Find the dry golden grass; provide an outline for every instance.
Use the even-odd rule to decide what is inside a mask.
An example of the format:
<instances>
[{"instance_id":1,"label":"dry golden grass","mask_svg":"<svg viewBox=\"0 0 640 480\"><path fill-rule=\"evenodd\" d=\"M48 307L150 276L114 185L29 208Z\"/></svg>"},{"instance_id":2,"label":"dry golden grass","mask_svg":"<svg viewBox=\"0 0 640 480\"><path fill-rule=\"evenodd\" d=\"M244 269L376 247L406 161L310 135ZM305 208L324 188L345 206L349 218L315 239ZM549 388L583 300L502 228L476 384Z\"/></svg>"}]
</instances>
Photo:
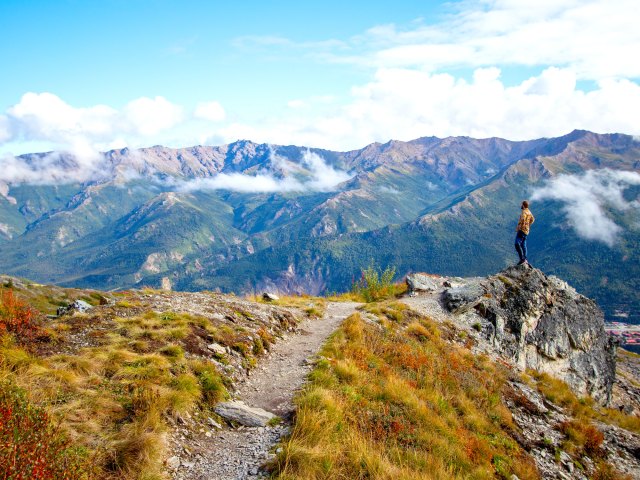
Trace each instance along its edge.
<instances>
[{"instance_id":1,"label":"dry golden grass","mask_svg":"<svg viewBox=\"0 0 640 480\"><path fill-rule=\"evenodd\" d=\"M310 382L296 400L298 410L290 438L282 444L283 449L273 465L275 478L283 479L394 479L507 478L514 474L523 479L539 478L535 465L508 433L513 427L510 412L501 403L501 391L506 377L500 366L441 340L437 326L430 319L406 313L404 305L388 303L367 305L367 310L381 316L383 329L363 321L359 314L349 317L320 353L326 358L320 362L310 376Z\"/></svg>"},{"instance_id":2,"label":"dry golden grass","mask_svg":"<svg viewBox=\"0 0 640 480\"><path fill-rule=\"evenodd\" d=\"M166 478L162 462L165 455L165 441L168 419L201 410L207 411L227 396L226 386L230 381L221 376L213 363L193 353L195 333L234 349L244 356L245 367L254 364L256 355L260 355L275 341L274 333L263 327L252 333L241 326L183 313L152 311L133 295L123 295L114 307L95 314L62 317L48 322L51 342L20 346L9 333L0 337L0 379L7 379L26 391L32 400L53 415L74 445L82 445L95 460L97 471L95 478L152 479ZM68 341L76 335L90 346L79 348ZM96 333L92 329L97 325L101 327Z\"/></svg>"},{"instance_id":3,"label":"dry golden grass","mask_svg":"<svg viewBox=\"0 0 640 480\"><path fill-rule=\"evenodd\" d=\"M249 300L260 303L271 304L284 307L296 308L304 312L307 316L315 318L320 318L323 316L326 309L326 299L320 297L316 297L308 295L291 295L279 296L279 299L274 301L267 301L260 295L248 295L244 297Z\"/></svg>"}]
</instances>

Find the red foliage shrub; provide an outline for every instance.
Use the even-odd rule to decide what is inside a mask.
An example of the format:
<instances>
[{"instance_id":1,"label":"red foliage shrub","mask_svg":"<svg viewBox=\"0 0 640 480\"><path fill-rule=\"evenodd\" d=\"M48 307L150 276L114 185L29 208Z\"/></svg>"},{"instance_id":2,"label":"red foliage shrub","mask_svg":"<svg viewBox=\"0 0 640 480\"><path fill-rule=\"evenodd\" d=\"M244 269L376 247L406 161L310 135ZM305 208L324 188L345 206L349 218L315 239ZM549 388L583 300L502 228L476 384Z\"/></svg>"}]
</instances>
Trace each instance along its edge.
<instances>
[{"instance_id":1,"label":"red foliage shrub","mask_svg":"<svg viewBox=\"0 0 640 480\"><path fill-rule=\"evenodd\" d=\"M17 340L22 342L36 339L40 337L44 334L43 330L39 327L37 322L38 312L26 304L16 297L11 289L7 290L0 290L0 335L5 332L13 333L17 338Z\"/></svg>"},{"instance_id":2,"label":"red foliage shrub","mask_svg":"<svg viewBox=\"0 0 640 480\"><path fill-rule=\"evenodd\" d=\"M601 446L604 440L604 436L602 432L593 426L589 425L584 429L585 441L584 448L587 453L593 456L597 456L601 455Z\"/></svg>"},{"instance_id":3,"label":"red foliage shrub","mask_svg":"<svg viewBox=\"0 0 640 480\"><path fill-rule=\"evenodd\" d=\"M89 479L86 456L80 450L72 448L59 430L54 427L48 415L45 411L30 404L21 390L6 381L0 384L0 478L8 479L59 480Z\"/></svg>"}]
</instances>

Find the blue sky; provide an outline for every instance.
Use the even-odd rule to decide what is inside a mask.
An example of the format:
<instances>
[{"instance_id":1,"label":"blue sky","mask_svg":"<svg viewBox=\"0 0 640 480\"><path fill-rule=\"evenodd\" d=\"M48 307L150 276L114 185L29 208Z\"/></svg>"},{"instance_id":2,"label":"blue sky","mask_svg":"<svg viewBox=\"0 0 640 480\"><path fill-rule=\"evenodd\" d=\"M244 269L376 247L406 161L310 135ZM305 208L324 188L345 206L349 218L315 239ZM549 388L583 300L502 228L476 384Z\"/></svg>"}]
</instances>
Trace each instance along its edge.
<instances>
[{"instance_id":1,"label":"blue sky","mask_svg":"<svg viewBox=\"0 0 640 480\"><path fill-rule=\"evenodd\" d=\"M268 52L269 48L245 47L241 45L243 37L282 37L297 42L319 42L334 38L345 39L376 25L387 23L407 24L424 15L439 15L445 10L438 2L408 2L400 8L389 8L388 2L368 3L328 1L315 3L287 1L267 2L245 2L152 0L44 1L4 0L0 5L1 32L0 56L6 72L12 72L3 79L1 102L4 108L16 103L25 92L52 92L74 105L89 106L100 102L119 108L134 98L159 95L181 104L190 105L211 97L222 98L244 116L268 108L279 108L293 97L303 97L318 94L341 94L352 85L367 79L367 71L311 62L297 52Z\"/></svg>"},{"instance_id":2,"label":"blue sky","mask_svg":"<svg viewBox=\"0 0 640 480\"><path fill-rule=\"evenodd\" d=\"M294 144L337 149L359 148L371 142L434 135L500 136L515 139L561 135L575 128L640 135L640 109L639 14L634 2L626 0L466 0L462 2L284 2L239 2L152 0L52 1L3 0L0 4L0 60L3 86L0 90L0 153L5 156L55 149L91 156L91 152L124 146L218 144L244 138L262 142Z\"/></svg>"}]
</instances>

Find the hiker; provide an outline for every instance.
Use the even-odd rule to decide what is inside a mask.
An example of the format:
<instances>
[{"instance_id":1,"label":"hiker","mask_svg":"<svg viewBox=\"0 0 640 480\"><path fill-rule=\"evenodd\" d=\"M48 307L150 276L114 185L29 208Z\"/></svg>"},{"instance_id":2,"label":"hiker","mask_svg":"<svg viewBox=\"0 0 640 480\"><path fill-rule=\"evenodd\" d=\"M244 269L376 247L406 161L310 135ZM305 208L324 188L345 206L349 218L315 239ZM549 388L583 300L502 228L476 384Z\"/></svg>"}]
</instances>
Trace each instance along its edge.
<instances>
[{"instance_id":1,"label":"hiker","mask_svg":"<svg viewBox=\"0 0 640 480\"><path fill-rule=\"evenodd\" d=\"M535 219L529 209L529 204L526 200L521 203L521 210L522 210L517 227L517 233L515 241L515 247L520 259L518 265L528 265L526 240L530 230L530 226L534 223Z\"/></svg>"}]
</instances>

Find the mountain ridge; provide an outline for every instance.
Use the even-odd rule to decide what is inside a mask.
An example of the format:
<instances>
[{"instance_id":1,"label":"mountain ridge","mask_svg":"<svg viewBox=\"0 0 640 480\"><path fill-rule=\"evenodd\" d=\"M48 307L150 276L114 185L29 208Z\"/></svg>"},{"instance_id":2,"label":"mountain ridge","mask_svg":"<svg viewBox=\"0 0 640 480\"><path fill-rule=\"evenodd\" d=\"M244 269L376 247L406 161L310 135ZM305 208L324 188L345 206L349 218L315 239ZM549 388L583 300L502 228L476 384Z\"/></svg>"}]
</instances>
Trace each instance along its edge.
<instances>
[{"instance_id":1,"label":"mountain ridge","mask_svg":"<svg viewBox=\"0 0 640 480\"><path fill-rule=\"evenodd\" d=\"M560 175L580 175L590 170L640 171L640 145L632 136L576 130L561 137L515 142L499 138L425 137L405 142L372 143L359 150L340 152L294 146L258 144L246 140L215 147L123 149L106 152L105 157L114 168L112 178L66 185L11 185L0 195L0 271L48 282L113 289L139 285L160 285L166 276L176 288L191 290L204 288L242 292L265 286L293 292L309 288L311 293L348 289L360 269L372 260L381 265L397 265L399 274L420 270L451 274L484 274L506 266L514 256L509 242L521 199ZM625 227L619 242L611 248L580 238L571 229L558 201L542 200L533 205L538 221L530 237L532 260L546 270L560 274L601 303L610 316L615 288L604 285L604 293L598 292L600 281L622 285L622 298L637 311L640 298L631 292L635 281L623 282L623 275L633 278L639 235L633 208L623 215L607 209ZM245 190L235 189L233 184L209 184L217 178L239 183ZM629 256L621 272L615 272L616 259ZM632 186L626 191L633 202L638 190ZM564 249L571 254L564 258L556 254ZM160 208L166 198L174 198L164 209ZM60 156L65 165L73 161L67 156Z\"/></svg>"}]
</instances>

